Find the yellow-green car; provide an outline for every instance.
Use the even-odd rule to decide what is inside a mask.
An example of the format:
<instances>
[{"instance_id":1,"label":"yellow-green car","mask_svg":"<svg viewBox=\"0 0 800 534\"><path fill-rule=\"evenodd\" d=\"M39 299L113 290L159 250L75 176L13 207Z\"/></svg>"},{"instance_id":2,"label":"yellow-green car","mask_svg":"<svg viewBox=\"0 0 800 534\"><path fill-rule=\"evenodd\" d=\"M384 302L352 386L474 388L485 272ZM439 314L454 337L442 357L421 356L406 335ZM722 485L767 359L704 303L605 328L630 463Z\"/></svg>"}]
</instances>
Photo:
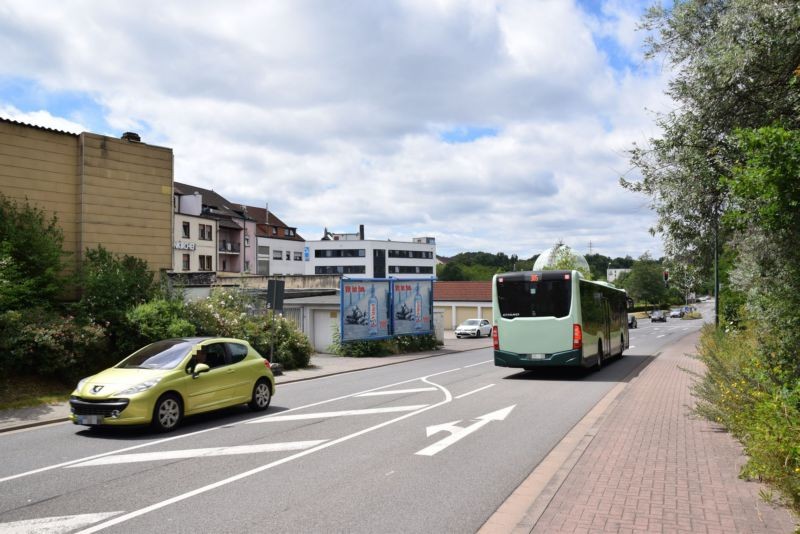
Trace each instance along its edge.
<instances>
[{"instance_id":1,"label":"yellow-green car","mask_svg":"<svg viewBox=\"0 0 800 534\"><path fill-rule=\"evenodd\" d=\"M137 351L113 367L81 380L70 397L71 419L75 424L91 426L106 425L134 425L151 424L158 431L167 432L177 427L184 416L196 414L248 402L251 409L258 411L268 408L275 389L275 384L269 361L264 358L245 341L231 338L180 338L155 342Z\"/></svg>"}]
</instances>

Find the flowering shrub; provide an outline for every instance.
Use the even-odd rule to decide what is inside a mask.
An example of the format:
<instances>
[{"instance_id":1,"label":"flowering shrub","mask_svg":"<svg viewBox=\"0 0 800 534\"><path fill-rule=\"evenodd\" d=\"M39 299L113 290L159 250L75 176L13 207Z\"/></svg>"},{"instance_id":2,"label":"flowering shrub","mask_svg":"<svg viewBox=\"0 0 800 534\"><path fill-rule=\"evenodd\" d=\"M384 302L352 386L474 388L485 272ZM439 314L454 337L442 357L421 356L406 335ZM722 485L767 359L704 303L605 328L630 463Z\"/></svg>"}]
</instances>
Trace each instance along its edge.
<instances>
[{"instance_id":1,"label":"flowering shrub","mask_svg":"<svg viewBox=\"0 0 800 534\"><path fill-rule=\"evenodd\" d=\"M65 316L49 311L36 309L24 312L10 311L0 314L0 371L13 374L51 376L69 380L81 377L94 372L99 367L104 367L113 362L108 361L105 331L100 327L90 323L82 323L71 316Z\"/></svg>"},{"instance_id":2,"label":"flowering shrub","mask_svg":"<svg viewBox=\"0 0 800 534\"><path fill-rule=\"evenodd\" d=\"M742 476L761 480L778 488L794 511L800 511L800 380L790 378L775 354L763 352L764 334L757 334L755 328L750 327L731 332L717 331L708 325L703 330L698 356L707 366L707 373L698 379L694 387L694 393L698 400L694 412L724 426L741 442L749 459L742 470Z\"/></svg>"},{"instance_id":3,"label":"flowering shrub","mask_svg":"<svg viewBox=\"0 0 800 534\"><path fill-rule=\"evenodd\" d=\"M207 299L191 303L186 306L186 318L195 328L199 335L231 337L247 340L262 356L269 357L271 345L274 351L273 361L282 364L286 370L308 366L313 349L306 336L297 330L293 324L278 314L273 319L270 314L264 315L254 315L255 303L252 297L239 290L229 290L215 289Z\"/></svg>"}]
</instances>

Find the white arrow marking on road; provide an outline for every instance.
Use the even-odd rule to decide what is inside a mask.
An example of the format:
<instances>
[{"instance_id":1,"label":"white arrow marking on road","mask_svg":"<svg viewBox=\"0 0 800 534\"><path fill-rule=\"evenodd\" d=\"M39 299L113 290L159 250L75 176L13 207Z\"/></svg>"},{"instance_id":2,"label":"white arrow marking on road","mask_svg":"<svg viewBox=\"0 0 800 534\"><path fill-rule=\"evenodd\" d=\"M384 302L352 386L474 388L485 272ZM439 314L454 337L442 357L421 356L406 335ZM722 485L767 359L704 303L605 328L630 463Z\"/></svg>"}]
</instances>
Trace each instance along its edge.
<instances>
[{"instance_id":1,"label":"white arrow marking on road","mask_svg":"<svg viewBox=\"0 0 800 534\"><path fill-rule=\"evenodd\" d=\"M221 447L166 451L108 456L72 465L67 468L96 466L153 461L183 459L201 457L222 456L300 450L304 450L318 445L328 440L289 442L242 446Z\"/></svg>"},{"instance_id":2,"label":"white arrow marking on road","mask_svg":"<svg viewBox=\"0 0 800 534\"><path fill-rule=\"evenodd\" d=\"M369 397L373 396L394 395L423 392L436 391L438 390L433 387L427 387L423 388L407 389L399 390L377 391L363 393L355 396L359 397Z\"/></svg>"},{"instance_id":3,"label":"white arrow marking on road","mask_svg":"<svg viewBox=\"0 0 800 534\"><path fill-rule=\"evenodd\" d=\"M442 424L429 426L425 429L428 437L442 431L446 431L451 433L451 435L415 453L417 455L432 456L465 437L481 428L492 421L499 421L504 420L515 407L517 405L513 405L506 408L478 417L476 422L467 427L461 427L457 426L460 420Z\"/></svg>"},{"instance_id":4,"label":"white arrow marking on road","mask_svg":"<svg viewBox=\"0 0 800 534\"><path fill-rule=\"evenodd\" d=\"M280 415L268 417L247 422L247 424L265 423L276 422L339 417L348 416L368 415L373 414L412 411L427 407L427 404L418 405L402 406L382 408L325 412L312 413L308 414Z\"/></svg>"},{"instance_id":5,"label":"white arrow marking on road","mask_svg":"<svg viewBox=\"0 0 800 534\"><path fill-rule=\"evenodd\" d=\"M0 531L6 534L27 534L31 533L54 534L59 534L68 532L99 522L116 515L123 513L121 510L116 512L88 514L39 518L6 523L0 523Z\"/></svg>"}]
</instances>

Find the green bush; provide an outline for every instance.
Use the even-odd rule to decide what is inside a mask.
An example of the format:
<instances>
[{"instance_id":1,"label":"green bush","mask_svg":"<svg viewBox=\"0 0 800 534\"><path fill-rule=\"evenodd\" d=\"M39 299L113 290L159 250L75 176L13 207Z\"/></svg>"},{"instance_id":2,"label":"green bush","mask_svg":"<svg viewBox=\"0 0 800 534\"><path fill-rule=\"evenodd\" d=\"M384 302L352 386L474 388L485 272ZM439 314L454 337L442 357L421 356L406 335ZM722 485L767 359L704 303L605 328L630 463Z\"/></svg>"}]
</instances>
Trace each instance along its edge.
<instances>
[{"instance_id":1,"label":"green bush","mask_svg":"<svg viewBox=\"0 0 800 534\"><path fill-rule=\"evenodd\" d=\"M83 323L71 316L63 316L51 311L40 309L33 309L24 313L17 311L10 311L0 314L0 371L5 373L54 377L67 380L73 380L94 372L115 362L108 350L105 333L102 327L89 323Z\"/></svg>"},{"instance_id":2,"label":"green bush","mask_svg":"<svg viewBox=\"0 0 800 534\"><path fill-rule=\"evenodd\" d=\"M393 339L395 345L397 349L397 353L406 353L436 350L440 345L434 335L407 335L405 336L399 336Z\"/></svg>"},{"instance_id":3,"label":"green bush","mask_svg":"<svg viewBox=\"0 0 800 534\"><path fill-rule=\"evenodd\" d=\"M710 325L703 328L698 356L706 365L708 372L694 384L694 392L698 401L694 409L695 413L725 426L742 444L749 459L742 470L742 477L762 480L778 489L795 512L800 512L800 380L792 379L773 361L773 355L763 353L756 328L750 327L728 332L716 331Z\"/></svg>"},{"instance_id":4,"label":"green bush","mask_svg":"<svg viewBox=\"0 0 800 534\"><path fill-rule=\"evenodd\" d=\"M56 218L46 219L44 212L28 203L20 204L0 194L0 309L20 309L32 306L49 306L64 289L63 276L63 233L59 227Z\"/></svg>"},{"instance_id":5,"label":"green bush","mask_svg":"<svg viewBox=\"0 0 800 534\"><path fill-rule=\"evenodd\" d=\"M119 344L124 347L126 353L130 353L140 347L158 340L180 337L195 336L195 326L184 318L185 306L182 301L175 299L166 299L160 298L139 305L129 311L126 315L128 335Z\"/></svg>"},{"instance_id":6,"label":"green bush","mask_svg":"<svg viewBox=\"0 0 800 534\"><path fill-rule=\"evenodd\" d=\"M79 283L82 290L82 296L76 307L78 314L85 320L90 321L104 328L108 337L109 349L114 359L119 360L136 347L137 340L127 322L127 313L136 306L146 302L156 295L158 287L154 280L154 274L150 271L146 261L127 255L121 256L111 253L100 245L95 249L87 249L79 277Z\"/></svg>"},{"instance_id":7,"label":"green bush","mask_svg":"<svg viewBox=\"0 0 800 534\"><path fill-rule=\"evenodd\" d=\"M433 335L405 335L387 339L341 342L341 337L338 328L334 327L333 336L333 342L328 349L333 354L350 357L380 357L390 355L435 350L441 345Z\"/></svg>"}]
</instances>

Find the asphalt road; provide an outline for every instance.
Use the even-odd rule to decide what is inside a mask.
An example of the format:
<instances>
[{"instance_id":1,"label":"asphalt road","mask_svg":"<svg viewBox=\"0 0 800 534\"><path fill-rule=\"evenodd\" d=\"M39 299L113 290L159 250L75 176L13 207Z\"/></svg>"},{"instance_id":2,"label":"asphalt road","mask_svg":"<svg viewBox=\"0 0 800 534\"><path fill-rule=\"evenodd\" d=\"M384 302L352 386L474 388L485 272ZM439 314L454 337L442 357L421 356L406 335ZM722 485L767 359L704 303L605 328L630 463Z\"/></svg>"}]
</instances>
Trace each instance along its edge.
<instances>
[{"instance_id":1,"label":"asphalt road","mask_svg":"<svg viewBox=\"0 0 800 534\"><path fill-rule=\"evenodd\" d=\"M266 414L236 408L187 420L178 432L158 436L141 429L92 431L65 423L0 435L0 532L326 532L475 532L569 430L616 384L650 361L663 347L701 327L701 321L670 320L665 324L642 320L631 334L631 350L597 372L536 371L527 372L495 367L488 348L281 386Z\"/></svg>"}]
</instances>

